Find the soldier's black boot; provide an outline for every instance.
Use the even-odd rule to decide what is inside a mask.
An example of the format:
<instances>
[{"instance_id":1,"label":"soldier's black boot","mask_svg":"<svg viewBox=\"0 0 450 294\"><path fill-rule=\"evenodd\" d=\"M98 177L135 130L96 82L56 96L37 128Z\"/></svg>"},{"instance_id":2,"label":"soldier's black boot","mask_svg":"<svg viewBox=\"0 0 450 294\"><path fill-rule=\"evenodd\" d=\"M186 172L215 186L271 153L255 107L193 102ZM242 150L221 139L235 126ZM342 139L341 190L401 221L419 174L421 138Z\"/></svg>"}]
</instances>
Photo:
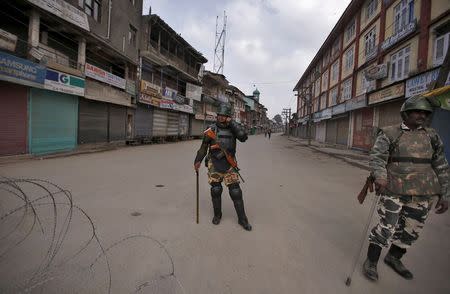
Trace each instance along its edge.
<instances>
[{"instance_id":1,"label":"soldier's black boot","mask_svg":"<svg viewBox=\"0 0 450 294\"><path fill-rule=\"evenodd\" d=\"M220 183L213 183L211 187L211 192L213 208L214 216L212 220L213 224L217 225L220 223L222 215L221 206L221 194L223 189Z\"/></svg>"},{"instance_id":2,"label":"soldier's black boot","mask_svg":"<svg viewBox=\"0 0 450 294\"><path fill-rule=\"evenodd\" d=\"M377 265L381 252L382 248L376 244L370 243L369 246L368 250L367 257L363 265L363 272L365 276L369 279L373 281L377 281L378 279Z\"/></svg>"},{"instance_id":3,"label":"soldier's black boot","mask_svg":"<svg viewBox=\"0 0 450 294\"><path fill-rule=\"evenodd\" d=\"M413 275L403 264L400 259L406 253L406 249L402 248L399 247L393 244L392 244L388 253L385 257L384 262L389 266L396 272L401 276L406 279L409 280L413 279Z\"/></svg>"},{"instance_id":4,"label":"soldier's black boot","mask_svg":"<svg viewBox=\"0 0 450 294\"><path fill-rule=\"evenodd\" d=\"M232 198L234 205L238 218L238 222L245 230L250 231L252 230L252 227L249 223L245 212L243 199L242 198L242 191L240 188L239 184L230 184L229 189L230 197Z\"/></svg>"}]
</instances>

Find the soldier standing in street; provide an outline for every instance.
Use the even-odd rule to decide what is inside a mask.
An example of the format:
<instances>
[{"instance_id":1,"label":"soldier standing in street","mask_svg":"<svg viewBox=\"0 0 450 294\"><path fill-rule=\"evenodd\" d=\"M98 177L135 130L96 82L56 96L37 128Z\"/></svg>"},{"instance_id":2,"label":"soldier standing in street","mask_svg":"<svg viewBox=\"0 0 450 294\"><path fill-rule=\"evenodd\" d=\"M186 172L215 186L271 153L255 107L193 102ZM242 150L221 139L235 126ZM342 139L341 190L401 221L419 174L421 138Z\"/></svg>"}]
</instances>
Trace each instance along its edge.
<instances>
[{"instance_id":1,"label":"soldier standing in street","mask_svg":"<svg viewBox=\"0 0 450 294\"><path fill-rule=\"evenodd\" d=\"M391 247L383 261L405 279L412 279L413 275L404 265L400 259L418 238L426 219L435 199L439 197L435 208L436 214L441 214L448 210L448 199L450 195L449 180L449 166L444 154L443 144L436 130L422 126L433 110L428 100L421 96L415 96L406 100L402 106L400 111L403 121L401 125L387 127L379 130L370 154L370 162L371 174L374 179L377 195L381 195L378 211L381 220L370 232L367 258L363 266L363 271L366 277L374 281L378 280L377 263L381 253L382 247Z\"/></svg>"},{"instance_id":2,"label":"soldier standing in street","mask_svg":"<svg viewBox=\"0 0 450 294\"><path fill-rule=\"evenodd\" d=\"M248 221L244 208L242 193L239 183L239 176L237 168L230 163L235 162L236 146L236 139L244 143L248 137L242 126L231 119L231 107L227 104L221 104L217 113L217 122L210 126L204 133L202 144L197 153L194 163L194 167L197 172L205 155L206 157L206 164L208 168L208 181L211 186L211 193L214 215L211 223L219 225L222 215L221 206L222 180L228 188L230 196L233 201L238 218L238 223L246 230L250 232L252 228Z\"/></svg>"}]
</instances>

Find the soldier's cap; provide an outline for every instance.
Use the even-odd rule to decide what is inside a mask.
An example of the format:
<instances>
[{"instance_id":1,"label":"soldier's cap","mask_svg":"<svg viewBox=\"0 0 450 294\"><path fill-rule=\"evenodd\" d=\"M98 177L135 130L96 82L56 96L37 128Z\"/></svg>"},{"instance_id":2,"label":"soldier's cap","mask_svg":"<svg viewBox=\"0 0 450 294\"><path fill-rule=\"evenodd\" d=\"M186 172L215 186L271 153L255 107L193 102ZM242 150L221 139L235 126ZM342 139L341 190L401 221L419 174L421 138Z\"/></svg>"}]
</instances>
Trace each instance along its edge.
<instances>
[{"instance_id":1,"label":"soldier's cap","mask_svg":"<svg viewBox=\"0 0 450 294\"><path fill-rule=\"evenodd\" d=\"M411 97L406 100L401 107L400 112L402 113L408 111L414 111L414 110L418 111L422 111L433 112L433 106L427 98L421 95L417 95L412 97Z\"/></svg>"}]
</instances>

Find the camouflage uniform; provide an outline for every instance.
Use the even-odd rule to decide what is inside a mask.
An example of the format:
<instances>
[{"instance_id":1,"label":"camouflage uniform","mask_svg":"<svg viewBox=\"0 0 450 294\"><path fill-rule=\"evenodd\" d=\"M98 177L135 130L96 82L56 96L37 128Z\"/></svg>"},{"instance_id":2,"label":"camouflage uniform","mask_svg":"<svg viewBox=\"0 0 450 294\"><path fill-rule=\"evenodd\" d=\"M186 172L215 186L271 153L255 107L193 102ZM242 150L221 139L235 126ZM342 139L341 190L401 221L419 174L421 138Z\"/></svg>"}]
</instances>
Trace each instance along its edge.
<instances>
[{"instance_id":1,"label":"camouflage uniform","mask_svg":"<svg viewBox=\"0 0 450 294\"><path fill-rule=\"evenodd\" d=\"M436 132L430 128L419 128L415 130L411 130L404 123L400 126L393 126L385 128L379 131L377 137L370 154L370 166L373 176L377 179L388 179L387 194L381 196L378 212L380 216L380 221L372 230L369 237L370 242L380 246L387 247L391 241L397 246L405 249L411 246L418 237L430 210L435 196L449 198L448 165L443 150L443 144Z\"/></svg>"},{"instance_id":2,"label":"camouflage uniform","mask_svg":"<svg viewBox=\"0 0 450 294\"><path fill-rule=\"evenodd\" d=\"M217 122L208 128L214 133L215 138L208 137L208 130L206 131L200 148L194 161L194 164L199 163L206 157L206 162L208 169L208 181L211 186L211 193L214 215L213 224L219 224L222 216L221 203L221 195L223 190L222 181L228 187L230 196L232 198L237 215L239 224L249 232L252 228L248 221L245 211L244 206L242 191L239 185L239 177L237 173L227 160L227 154L236 161L236 139L244 143L248 137L243 127L234 121L228 123L223 123ZM229 105L223 104L219 107L217 114L222 116L231 117L231 109Z\"/></svg>"}]
</instances>

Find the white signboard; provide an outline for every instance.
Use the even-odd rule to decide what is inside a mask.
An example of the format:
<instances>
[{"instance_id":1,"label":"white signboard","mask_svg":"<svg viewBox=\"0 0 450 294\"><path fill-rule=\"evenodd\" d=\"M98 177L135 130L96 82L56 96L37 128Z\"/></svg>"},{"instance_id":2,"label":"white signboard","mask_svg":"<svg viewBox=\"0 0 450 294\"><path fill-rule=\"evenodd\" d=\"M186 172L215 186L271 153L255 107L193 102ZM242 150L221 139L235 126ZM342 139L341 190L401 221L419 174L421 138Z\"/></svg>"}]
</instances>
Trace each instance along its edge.
<instances>
[{"instance_id":1,"label":"white signboard","mask_svg":"<svg viewBox=\"0 0 450 294\"><path fill-rule=\"evenodd\" d=\"M126 87L126 80L120 77L115 75L95 66L88 63L86 63L85 70L85 72L86 76L117 87L121 89L125 89Z\"/></svg>"},{"instance_id":2,"label":"white signboard","mask_svg":"<svg viewBox=\"0 0 450 294\"><path fill-rule=\"evenodd\" d=\"M412 96L421 94L427 91L430 85L437 80L439 73L439 69L434 69L436 70L419 75L407 80L406 82L405 97L407 98ZM448 85L450 80L450 73L447 78L446 85Z\"/></svg>"},{"instance_id":3,"label":"white signboard","mask_svg":"<svg viewBox=\"0 0 450 294\"><path fill-rule=\"evenodd\" d=\"M17 36L10 33L1 29L0 30L0 48L5 49L11 51L15 51L18 38Z\"/></svg>"},{"instance_id":4,"label":"white signboard","mask_svg":"<svg viewBox=\"0 0 450 294\"><path fill-rule=\"evenodd\" d=\"M364 71L364 75L367 80L373 80L382 79L386 77L387 77L388 72L387 68L387 64L378 64L380 65L375 65L370 67L365 70Z\"/></svg>"},{"instance_id":5,"label":"white signboard","mask_svg":"<svg viewBox=\"0 0 450 294\"><path fill-rule=\"evenodd\" d=\"M201 86L193 85L195 84L186 83L186 98L193 99L191 100L201 101L202 89L202 87Z\"/></svg>"},{"instance_id":6,"label":"white signboard","mask_svg":"<svg viewBox=\"0 0 450 294\"><path fill-rule=\"evenodd\" d=\"M27 0L31 3L73 24L86 30L90 32L88 19L86 14L82 11L71 5L63 0Z\"/></svg>"},{"instance_id":7,"label":"white signboard","mask_svg":"<svg viewBox=\"0 0 450 294\"><path fill-rule=\"evenodd\" d=\"M58 71L49 69L47 69L46 74L46 78L44 84L44 88L48 90L60 92L80 96L84 96L85 92L85 80L82 78Z\"/></svg>"},{"instance_id":8,"label":"white signboard","mask_svg":"<svg viewBox=\"0 0 450 294\"><path fill-rule=\"evenodd\" d=\"M382 50L386 50L415 31L417 27L417 23L415 19L414 21L408 24L400 31L394 35L388 38L383 42L381 46Z\"/></svg>"}]
</instances>

